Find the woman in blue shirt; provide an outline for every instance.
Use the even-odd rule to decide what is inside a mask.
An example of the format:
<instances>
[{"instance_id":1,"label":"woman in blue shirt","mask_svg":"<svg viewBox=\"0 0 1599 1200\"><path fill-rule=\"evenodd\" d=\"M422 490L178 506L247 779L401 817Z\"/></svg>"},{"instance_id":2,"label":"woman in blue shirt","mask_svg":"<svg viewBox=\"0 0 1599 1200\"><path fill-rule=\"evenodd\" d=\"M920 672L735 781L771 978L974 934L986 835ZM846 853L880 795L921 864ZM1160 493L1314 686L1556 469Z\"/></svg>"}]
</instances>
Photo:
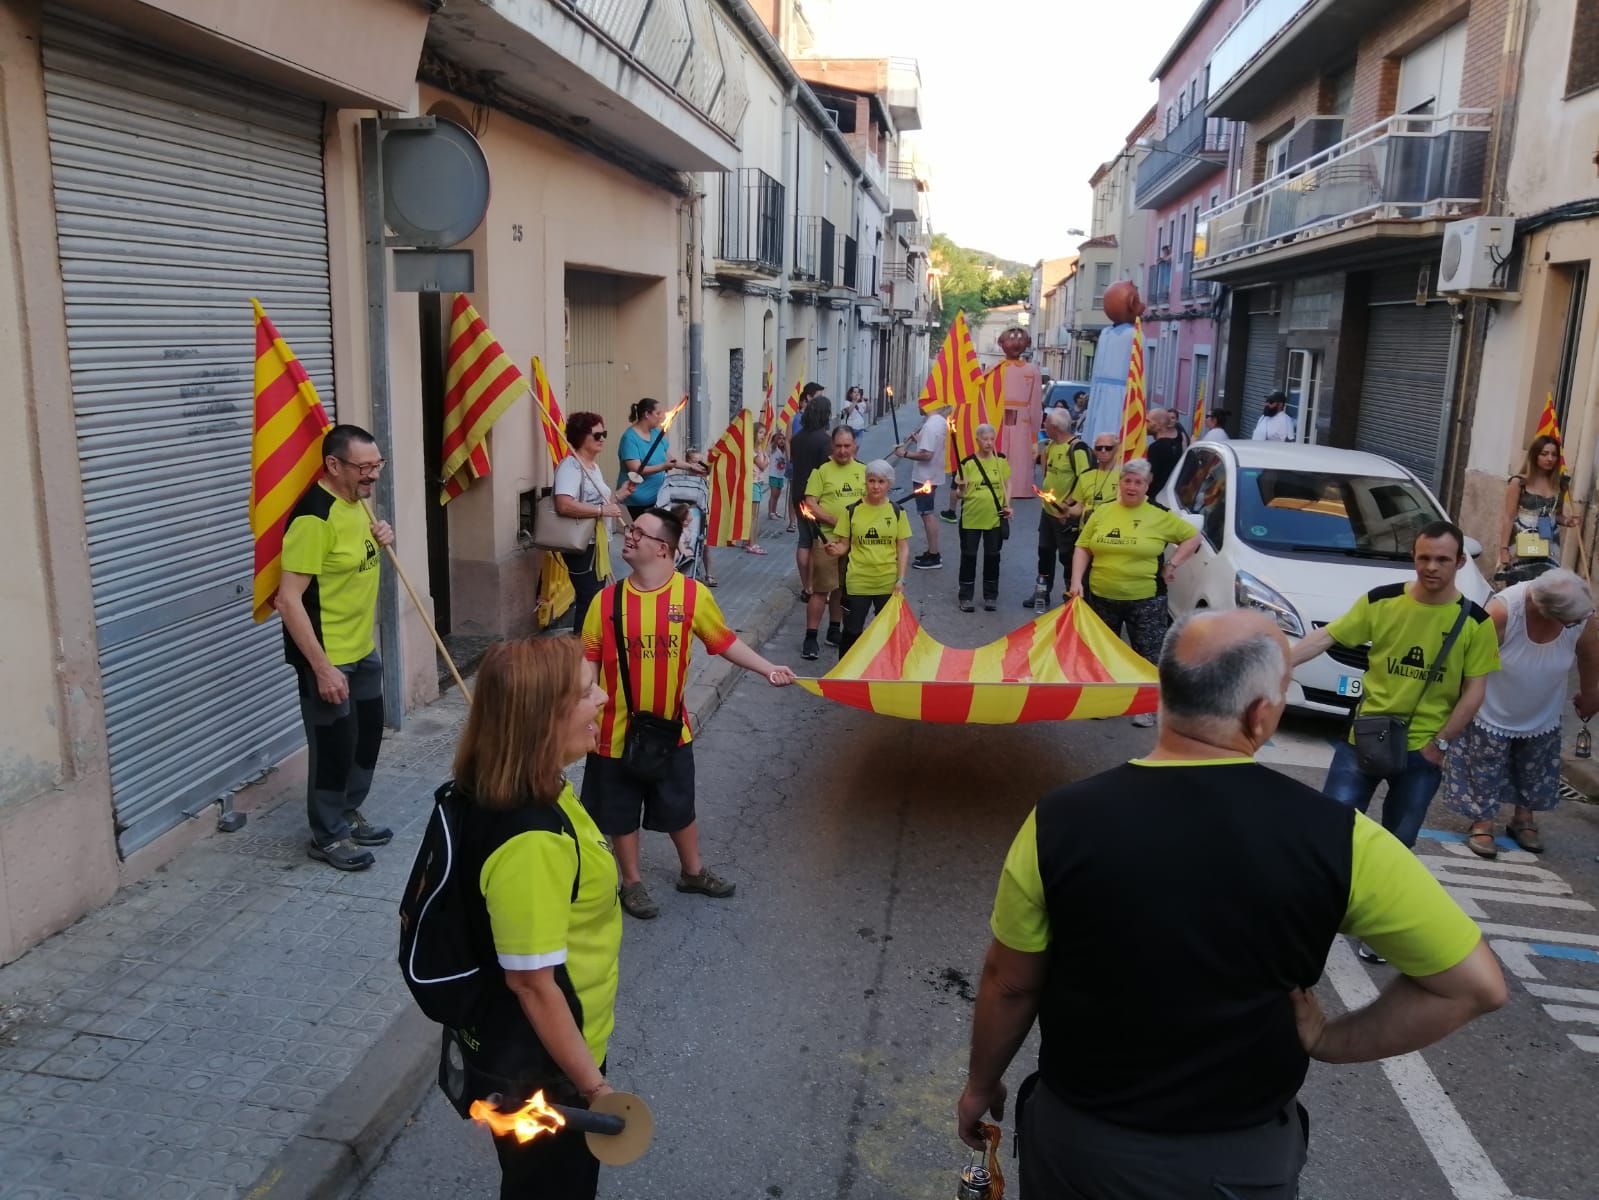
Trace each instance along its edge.
<instances>
[{"instance_id":1,"label":"woman in blue shirt","mask_svg":"<svg viewBox=\"0 0 1599 1200\"><path fill-rule=\"evenodd\" d=\"M666 416L666 410L657 399L643 398L630 407L629 426L624 432L617 447L622 469L618 483L624 482L631 471L643 477L628 500L627 507L635 519L654 506L665 473L676 466L676 460L670 456L668 441L664 436L651 452L650 447Z\"/></svg>"}]
</instances>

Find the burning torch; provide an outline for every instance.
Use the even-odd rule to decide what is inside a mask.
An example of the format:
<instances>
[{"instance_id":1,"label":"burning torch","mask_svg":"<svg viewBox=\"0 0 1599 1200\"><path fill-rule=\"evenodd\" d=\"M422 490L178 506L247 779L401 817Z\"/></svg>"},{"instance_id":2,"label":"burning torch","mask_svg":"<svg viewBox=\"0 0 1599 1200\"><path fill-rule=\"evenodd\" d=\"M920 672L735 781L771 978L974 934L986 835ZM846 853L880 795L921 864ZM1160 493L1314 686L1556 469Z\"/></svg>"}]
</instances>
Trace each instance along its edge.
<instances>
[{"instance_id":1,"label":"burning torch","mask_svg":"<svg viewBox=\"0 0 1599 1200\"><path fill-rule=\"evenodd\" d=\"M901 502L908 500L912 497L920 495L929 495L933 493L936 485L934 480L929 479L924 481L916 486L909 492L897 499Z\"/></svg>"},{"instance_id":2,"label":"burning torch","mask_svg":"<svg viewBox=\"0 0 1599 1200\"><path fill-rule=\"evenodd\" d=\"M1065 501L1055 495L1052 491L1042 490L1033 484L1033 491L1043 501L1046 511L1053 517L1058 519L1064 515L1064 507Z\"/></svg>"},{"instance_id":3,"label":"burning torch","mask_svg":"<svg viewBox=\"0 0 1599 1200\"><path fill-rule=\"evenodd\" d=\"M798 511L808 524L813 540L822 540L822 535L819 512L806 501L801 501L798 505Z\"/></svg>"},{"instance_id":4,"label":"burning torch","mask_svg":"<svg viewBox=\"0 0 1599 1200\"><path fill-rule=\"evenodd\" d=\"M548 1103L541 1089L519 1108L502 1112L504 1098L497 1093L471 1103L469 1115L497 1135L513 1136L522 1143L567 1130L584 1134L590 1151L602 1164L614 1166L631 1164L645 1153L653 1137L653 1118L641 1096L616 1091L597 1098L589 1108L578 1108Z\"/></svg>"},{"instance_id":5,"label":"burning torch","mask_svg":"<svg viewBox=\"0 0 1599 1200\"><path fill-rule=\"evenodd\" d=\"M891 385L885 385L885 392L891 417L894 439L896 446L901 442L897 421L897 410L894 400L894 391Z\"/></svg>"},{"instance_id":6,"label":"burning torch","mask_svg":"<svg viewBox=\"0 0 1599 1200\"><path fill-rule=\"evenodd\" d=\"M653 454L667 434L675 419L688 403L688 397L684 396L680 402L666 414L661 425L655 434L640 462L640 468L647 466ZM638 472L629 471L628 478L636 485L644 483L644 477Z\"/></svg>"}]
</instances>

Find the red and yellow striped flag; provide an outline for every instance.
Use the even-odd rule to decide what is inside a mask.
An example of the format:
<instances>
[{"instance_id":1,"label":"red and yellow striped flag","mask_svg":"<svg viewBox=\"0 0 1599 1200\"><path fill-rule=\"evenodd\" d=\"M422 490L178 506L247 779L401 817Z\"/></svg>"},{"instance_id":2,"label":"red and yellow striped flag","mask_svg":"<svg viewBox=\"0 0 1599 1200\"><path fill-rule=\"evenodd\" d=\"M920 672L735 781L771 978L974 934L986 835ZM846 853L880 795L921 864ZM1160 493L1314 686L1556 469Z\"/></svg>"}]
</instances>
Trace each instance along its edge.
<instances>
[{"instance_id":1,"label":"red and yellow striped flag","mask_svg":"<svg viewBox=\"0 0 1599 1200\"><path fill-rule=\"evenodd\" d=\"M959 312L934 359L918 400L921 411L925 414L945 408L957 408L975 398L982 372L964 313Z\"/></svg>"},{"instance_id":2,"label":"red and yellow striped flag","mask_svg":"<svg viewBox=\"0 0 1599 1200\"><path fill-rule=\"evenodd\" d=\"M1546 402L1534 437L1548 436L1554 438L1560 449L1559 471L1563 474L1568 470L1564 449L1564 440L1562 436L1551 391L1546 396Z\"/></svg>"},{"instance_id":3,"label":"red and yellow striped flag","mask_svg":"<svg viewBox=\"0 0 1599 1200\"><path fill-rule=\"evenodd\" d=\"M332 424L319 400L314 385L257 300L251 298L255 327L254 410L251 456L252 462L249 519L254 542L253 618L259 623L272 614L281 575L281 549L289 514L323 472L322 438Z\"/></svg>"},{"instance_id":4,"label":"red and yellow striped flag","mask_svg":"<svg viewBox=\"0 0 1599 1200\"><path fill-rule=\"evenodd\" d=\"M961 460L977 452L977 428L985 423L999 429L1002 416L1003 363L985 375L980 375L970 398L955 405L948 414L949 432L946 442L946 469L951 472L957 471Z\"/></svg>"},{"instance_id":5,"label":"red and yellow striped flag","mask_svg":"<svg viewBox=\"0 0 1599 1200\"><path fill-rule=\"evenodd\" d=\"M738 411L729 427L707 453L706 462L710 469L710 501L706 535L711 546L727 546L750 538L753 515L755 471L754 462L754 415L749 409Z\"/></svg>"},{"instance_id":6,"label":"red and yellow striped flag","mask_svg":"<svg viewBox=\"0 0 1599 1200\"><path fill-rule=\"evenodd\" d=\"M922 628L902 595L895 595L833 669L820 679L798 679L800 686L822 697L886 716L951 724L1004 724L1131 715L1155 711L1159 700L1156 667L1134 652L1083 603L1075 600L984 646L972 650L942 645Z\"/></svg>"},{"instance_id":7,"label":"red and yellow striped flag","mask_svg":"<svg viewBox=\"0 0 1599 1200\"><path fill-rule=\"evenodd\" d=\"M764 427L765 433L760 449L764 450L769 445L775 422L775 417L772 388L769 380L767 386L760 419L760 424Z\"/></svg>"},{"instance_id":8,"label":"red and yellow striped flag","mask_svg":"<svg viewBox=\"0 0 1599 1200\"><path fill-rule=\"evenodd\" d=\"M1129 364L1121 430L1121 459L1123 463L1147 456L1147 437L1145 397L1144 342L1141 319L1137 317Z\"/></svg>"},{"instance_id":9,"label":"red and yellow striped flag","mask_svg":"<svg viewBox=\"0 0 1599 1200\"><path fill-rule=\"evenodd\" d=\"M528 387L527 381L465 296L457 293L453 305L447 357L440 501L441 505L463 493L474 479L485 477L491 470L485 441L491 426Z\"/></svg>"},{"instance_id":10,"label":"red and yellow striped flag","mask_svg":"<svg viewBox=\"0 0 1599 1200\"><path fill-rule=\"evenodd\" d=\"M800 410L800 403L803 387L803 380L797 380L777 417L777 427L783 429L786 435L791 433L792 422Z\"/></svg>"},{"instance_id":11,"label":"red and yellow striped flag","mask_svg":"<svg viewBox=\"0 0 1599 1200\"><path fill-rule=\"evenodd\" d=\"M1202 438L1204 431L1203 425L1205 418L1205 391L1207 380L1202 378L1200 382L1193 415L1191 440L1197 441Z\"/></svg>"},{"instance_id":12,"label":"red and yellow striped flag","mask_svg":"<svg viewBox=\"0 0 1599 1200\"><path fill-rule=\"evenodd\" d=\"M535 355L530 362L533 375L533 393L543 439L553 470L572 452L564 431L564 421L559 404L548 381L540 358Z\"/></svg>"}]
</instances>

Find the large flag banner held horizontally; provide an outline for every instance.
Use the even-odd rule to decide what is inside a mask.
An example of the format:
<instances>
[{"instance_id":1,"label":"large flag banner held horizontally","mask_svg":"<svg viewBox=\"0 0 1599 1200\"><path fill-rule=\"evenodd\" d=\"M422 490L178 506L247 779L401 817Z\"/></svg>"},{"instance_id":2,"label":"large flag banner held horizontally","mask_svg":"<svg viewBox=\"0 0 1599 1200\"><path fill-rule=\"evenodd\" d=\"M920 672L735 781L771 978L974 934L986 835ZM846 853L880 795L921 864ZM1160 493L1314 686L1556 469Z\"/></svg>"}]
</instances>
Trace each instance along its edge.
<instances>
[{"instance_id":1,"label":"large flag banner held horizontally","mask_svg":"<svg viewBox=\"0 0 1599 1200\"><path fill-rule=\"evenodd\" d=\"M706 460L710 470L710 509L707 525L709 545L724 546L750 538L753 515L755 473L754 460L754 415L748 408L739 412L724 433L710 449Z\"/></svg>"},{"instance_id":2,"label":"large flag banner held horizontally","mask_svg":"<svg viewBox=\"0 0 1599 1200\"><path fill-rule=\"evenodd\" d=\"M254 412L251 454L251 482L249 519L254 542L253 618L259 623L272 614L281 575L281 549L289 515L306 491L322 474L321 438L332 425L307 374L256 299L251 299L255 325Z\"/></svg>"},{"instance_id":3,"label":"large flag banner held horizontally","mask_svg":"<svg viewBox=\"0 0 1599 1200\"><path fill-rule=\"evenodd\" d=\"M947 647L926 633L901 595L895 595L838 664L820 679L798 679L799 686L825 698L882 715L938 723L965 724L1005 724L1132 715L1155 711L1159 700L1156 668L1129 648L1083 602L1071 601L979 649Z\"/></svg>"},{"instance_id":4,"label":"large flag banner held horizontally","mask_svg":"<svg viewBox=\"0 0 1599 1200\"><path fill-rule=\"evenodd\" d=\"M457 294L453 303L446 372L440 504L445 504L466 490L473 480L490 474L486 437L493 424L528 387L527 381L464 295Z\"/></svg>"}]
</instances>

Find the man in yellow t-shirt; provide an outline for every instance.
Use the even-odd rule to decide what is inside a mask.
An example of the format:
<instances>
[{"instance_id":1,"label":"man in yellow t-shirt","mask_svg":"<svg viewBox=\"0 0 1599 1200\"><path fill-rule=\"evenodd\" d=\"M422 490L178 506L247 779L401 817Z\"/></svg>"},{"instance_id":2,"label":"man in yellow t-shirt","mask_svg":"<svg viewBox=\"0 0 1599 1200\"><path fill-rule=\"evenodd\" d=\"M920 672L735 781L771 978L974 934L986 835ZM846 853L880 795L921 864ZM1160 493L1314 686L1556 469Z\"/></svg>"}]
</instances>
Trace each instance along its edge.
<instances>
[{"instance_id":1,"label":"man in yellow t-shirt","mask_svg":"<svg viewBox=\"0 0 1599 1200\"><path fill-rule=\"evenodd\" d=\"M367 822L360 811L370 789L382 739L383 722L382 669L373 634L380 575L380 548L395 541L389 524L371 519L362 502L370 497L385 462L372 436L357 426L340 424L322 438L324 477L310 488L292 510L282 543L280 584L275 601L284 628L285 658L297 671L302 719L308 742L307 812L311 835L307 855L343 871L363 870L376 860L369 848L389 843L393 831Z\"/></svg>"},{"instance_id":2,"label":"man in yellow t-shirt","mask_svg":"<svg viewBox=\"0 0 1599 1200\"><path fill-rule=\"evenodd\" d=\"M1456 584L1457 573L1465 564L1463 531L1451 523L1439 520L1420 530L1412 548L1417 577L1410 582L1376 588L1360 597L1348 612L1300 640L1293 651L1295 664L1306 662L1337 644L1352 649L1371 644L1359 713L1409 719L1406 767L1392 776L1368 776L1359 769L1354 748L1348 741L1338 743L1323 788L1325 794L1365 812L1380 781L1389 782L1381 822L1405 846L1413 846L1441 780L1444 755L1471 723L1486 693L1488 675L1499 669L1498 638L1490 616L1461 594ZM1457 623L1460 629L1442 662L1438 658Z\"/></svg>"},{"instance_id":3,"label":"man in yellow t-shirt","mask_svg":"<svg viewBox=\"0 0 1599 1200\"><path fill-rule=\"evenodd\" d=\"M1327 1063L1371 1061L1422 1049L1506 1002L1506 981L1478 929L1422 864L1387 832L1350 808L1253 761L1281 720L1291 676L1287 640L1264 613L1233 611L1192 615L1177 623L1162 652L1159 739L1152 754L1045 795L1023 824L1004 862L990 920L992 934L974 1018L968 1080L957 1104L957 1134L971 1146L981 1146L980 1120L1005 1104L1004 1074L1036 1019L1040 1030L1038 1072L1017 1101L1022 1196L1211 1196L1215 1179L1268 1181L1261 1194L1292 1196L1308 1151L1309 1118L1296 1098L1312 1059ZM1329 957L1351 956L1339 933L1371 940L1407 978L1385 988L1381 998L1329 1021L1312 991ZM1089 908L1119 914L1113 923L1081 920Z\"/></svg>"},{"instance_id":4,"label":"man in yellow t-shirt","mask_svg":"<svg viewBox=\"0 0 1599 1200\"><path fill-rule=\"evenodd\" d=\"M812 470L803 488L805 504L811 515L802 517L813 527L816 538L824 543L832 537L834 529L846 508L864 497L866 488L865 467L855 459L857 446L854 434L847 426L841 426L832 433L830 458ZM818 631L824 610L831 616L825 640L832 645L841 644L843 605L842 574L845 564L843 559L823 552L811 554L810 594L807 599L807 627L801 650L801 658L813 660L819 657Z\"/></svg>"},{"instance_id":5,"label":"man in yellow t-shirt","mask_svg":"<svg viewBox=\"0 0 1599 1200\"><path fill-rule=\"evenodd\" d=\"M883 609L891 595L903 591L909 560L910 525L904 510L887 499L895 477L891 463L878 459L866 467L866 498L847 507L825 546L826 553L835 558L850 556L845 589L845 617L839 651L843 656L858 639L870 615Z\"/></svg>"},{"instance_id":6,"label":"man in yellow t-shirt","mask_svg":"<svg viewBox=\"0 0 1599 1200\"><path fill-rule=\"evenodd\" d=\"M1078 534L1079 520L1067 514L1079 479L1093 469L1093 455L1080 439L1075 436L1073 419L1065 408L1056 408L1047 415L1044 425L1049 439L1039 448L1038 457L1044 469L1042 491L1046 497L1041 506L1038 529L1038 563L1034 594L1024 601L1023 607L1039 612L1047 612L1058 560L1065 577L1069 582L1072 554Z\"/></svg>"}]
</instances>

